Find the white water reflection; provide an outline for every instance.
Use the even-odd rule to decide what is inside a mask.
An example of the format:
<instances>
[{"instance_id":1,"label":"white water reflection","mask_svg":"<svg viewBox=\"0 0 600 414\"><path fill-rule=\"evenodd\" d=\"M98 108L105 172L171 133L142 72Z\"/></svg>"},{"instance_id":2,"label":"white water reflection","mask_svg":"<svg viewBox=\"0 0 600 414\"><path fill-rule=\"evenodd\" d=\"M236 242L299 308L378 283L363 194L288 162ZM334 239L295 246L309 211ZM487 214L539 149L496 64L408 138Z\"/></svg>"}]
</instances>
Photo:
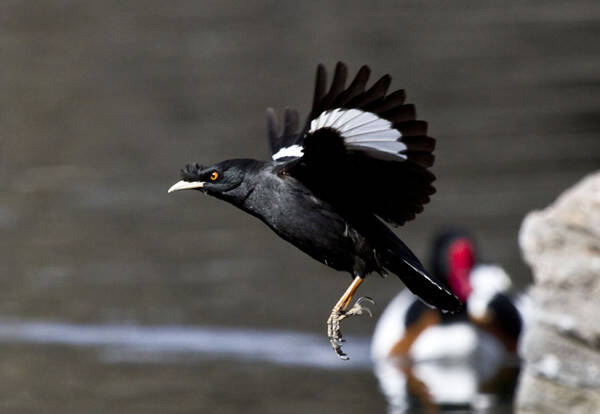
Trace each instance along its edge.
<instances>
[{"instance_id":1,"label":"white water reflection","mask_svg":"<svg viewBox=\"0 0 600 414\"><path fill-rule=\"evenodd\" d=\"M0 343L19 343L42 344L97 348L101 359L108 363L131 362L141 362L158 363L221 358L248 361L259 361L292 366L307 366L328 369L370 369L369 348L369 339L364 337L350 337L343 348L350 356L350 361L340 361L330 347L325 335L320 335L291 331L273 330L239 329L218 327L161 325L153 326L106 324L78 324L36 321L0 321Z\"/></svg>"}]
</instances>

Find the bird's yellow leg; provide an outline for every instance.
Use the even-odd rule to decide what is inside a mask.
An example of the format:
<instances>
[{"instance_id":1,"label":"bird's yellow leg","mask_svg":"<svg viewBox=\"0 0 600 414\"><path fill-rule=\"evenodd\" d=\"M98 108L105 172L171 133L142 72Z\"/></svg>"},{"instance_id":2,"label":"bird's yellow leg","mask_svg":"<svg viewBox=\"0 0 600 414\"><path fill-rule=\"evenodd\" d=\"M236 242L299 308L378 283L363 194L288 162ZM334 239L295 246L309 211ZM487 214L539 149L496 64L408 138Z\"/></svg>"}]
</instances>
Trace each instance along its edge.
<instances>
[{"instance_id":1,"label":"bird's yellow leg","mask_svg":"<svg viewBox=\"0 0 600 414\"><path fill-rule=\"evenodd\" d=\"M364 278L360 277L361 276L356 276L350 285L340 299L336 304L332 310L340 310L345 311L348 307L356 291L361 283L363 282Z\"/></svg>"},{"instance_id":2,"label":"bird's yellow leg","mask_svg":"<svg viewBox=\"0 0 600 414\"><path fill-rule=\"evenodd\" d=\"M368 308L361 306L361 301L369 301L373 303L372 299L365 297L359 298L351 309L347 311L349 305L360 284L364 281L364 277L356 276L350 285L333 308L327 322L327 330L329 340L335 352L340 358L346 360L350 358L341 350L341 343L343 342L340 327L340 321L349 316L356 315L360 315L363 313L367 313L371 316L371 312Z\"/></svg>"}]
</instances>

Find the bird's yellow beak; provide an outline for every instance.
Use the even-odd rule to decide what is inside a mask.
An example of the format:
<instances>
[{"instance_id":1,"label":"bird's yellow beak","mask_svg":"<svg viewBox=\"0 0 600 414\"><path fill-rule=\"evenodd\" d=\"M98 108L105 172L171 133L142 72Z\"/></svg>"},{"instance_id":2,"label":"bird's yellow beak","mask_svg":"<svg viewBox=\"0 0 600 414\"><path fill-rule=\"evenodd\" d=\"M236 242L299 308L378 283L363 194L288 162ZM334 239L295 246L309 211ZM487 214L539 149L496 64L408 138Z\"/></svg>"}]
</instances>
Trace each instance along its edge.
<instances>
[{"instance_id":1,"label":"bird's yellow beak","mask_svg":"<svg viewBox=\"0 0 600 414\"><path fill-rule=\"evenodd\" d=\"M172 186L169 188L168 193L181 190L186 190L200 188L204 187L205 182L199 181L190 182L182 180L176 183Z\"/></svg>"}]
</instances>

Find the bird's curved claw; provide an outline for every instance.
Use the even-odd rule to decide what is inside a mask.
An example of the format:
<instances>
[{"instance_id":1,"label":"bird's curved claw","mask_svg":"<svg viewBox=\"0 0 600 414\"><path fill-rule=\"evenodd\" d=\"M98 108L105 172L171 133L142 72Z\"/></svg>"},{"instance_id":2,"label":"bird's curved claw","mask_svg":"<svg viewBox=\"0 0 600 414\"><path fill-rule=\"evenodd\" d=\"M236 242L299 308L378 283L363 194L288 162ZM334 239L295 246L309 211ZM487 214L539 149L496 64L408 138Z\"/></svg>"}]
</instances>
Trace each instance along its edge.
<instances>
[{"instance_id":1,"label":"bird's curved claw","mask_svg":"<svg viewBox=\"0 0 600 414\"><path fill-rule=\"evenodd\" d=\"M363 296L363 297L358 298L356 302L359 303L366 301L371 303L373 305L377 304L376 303L373 298L367 296Z\"/></svg>"}]
</instances>

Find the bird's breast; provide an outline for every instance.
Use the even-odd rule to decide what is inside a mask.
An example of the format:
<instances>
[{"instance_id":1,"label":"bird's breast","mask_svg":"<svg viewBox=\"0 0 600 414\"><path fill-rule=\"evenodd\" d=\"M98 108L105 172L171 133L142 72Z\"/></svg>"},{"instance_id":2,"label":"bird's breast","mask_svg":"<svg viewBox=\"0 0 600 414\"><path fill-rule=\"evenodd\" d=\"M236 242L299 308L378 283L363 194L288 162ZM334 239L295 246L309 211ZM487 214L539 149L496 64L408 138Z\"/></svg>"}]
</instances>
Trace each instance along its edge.
<instances>
[{"instance_id":1,"label":"bird's breast","mask_svg":"<svg viewBox=\"0 0 600 414\"><path fill-rule=\"evenodd\" d=\"M246 208L248 212L257 216L281 237L294 245L317 260L334 268L340 270L352 271L355 260L357 242L361 238L348 222L330 205L317 197L305 188L299 185L284 183L276 183L275 189L272 185L263 187L258 186L253 193Z\"/></svg>"}]
</instances>

